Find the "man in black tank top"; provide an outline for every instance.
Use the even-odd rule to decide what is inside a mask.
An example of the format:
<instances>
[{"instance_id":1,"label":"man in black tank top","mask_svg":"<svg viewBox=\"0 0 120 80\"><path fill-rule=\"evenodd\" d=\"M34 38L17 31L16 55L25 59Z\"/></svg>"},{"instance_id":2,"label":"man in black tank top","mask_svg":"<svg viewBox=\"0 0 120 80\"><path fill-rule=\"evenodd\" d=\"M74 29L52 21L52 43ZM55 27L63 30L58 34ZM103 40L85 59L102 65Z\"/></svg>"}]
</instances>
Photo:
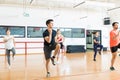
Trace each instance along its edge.
<instances>
[{"instance_id":1,"label":"man in black tank top","mask_svg":"<svg viewBox=\"0 0 120 80\"><path fill-rule=\"evenodd\" d=\"M52 29L53 25L53 21L54 20L50 19L46 21L47 29L43 32L44 44L44 53L46 61L46 65L47 75L48 78L50 76L49 65L50 60L51 60L53 65L55 65L55 61L54 60L57 53L59 52L60 48L60 44L57 44L55 41L56 31ZM51 58L52 50L55 50L53 55Z\"/></svg>"}]
</instances>

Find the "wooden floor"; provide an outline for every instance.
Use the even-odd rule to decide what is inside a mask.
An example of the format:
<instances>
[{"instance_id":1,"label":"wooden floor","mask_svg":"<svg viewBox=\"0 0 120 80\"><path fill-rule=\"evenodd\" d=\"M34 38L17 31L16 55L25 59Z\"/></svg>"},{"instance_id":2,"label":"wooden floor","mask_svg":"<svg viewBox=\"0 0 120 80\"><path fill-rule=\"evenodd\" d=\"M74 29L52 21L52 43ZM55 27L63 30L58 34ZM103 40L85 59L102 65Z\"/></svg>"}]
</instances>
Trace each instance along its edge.
<instances>
[{"instance_id":1,"label":"wooden floor","mask_svg":"<svg viewBox=\"0 0 120 80\"><path fill-rule=\"evenodd\" d=\"M81 53L67 54L66 57L64 57L60 59L60 63L55 66L54 67L51 63L51 77L47 78L46 79L45 61L44 56L41 52L41 54L29 55L28 56L22 55L16 55L15 59L13 62L11 59L12 63L11 69L8 69L8 66L4 56L0 56L0 80L120 80L120 56L117 56L116 62L115 65L116 70L115 71L111 71L109 70L110 64L111 55L110 52L103 52L102 55L97 54L97 60L98 61L94 62L92 56L93 58L93 52L88 52L84 53Z\"/></svg>"}]
</instances>

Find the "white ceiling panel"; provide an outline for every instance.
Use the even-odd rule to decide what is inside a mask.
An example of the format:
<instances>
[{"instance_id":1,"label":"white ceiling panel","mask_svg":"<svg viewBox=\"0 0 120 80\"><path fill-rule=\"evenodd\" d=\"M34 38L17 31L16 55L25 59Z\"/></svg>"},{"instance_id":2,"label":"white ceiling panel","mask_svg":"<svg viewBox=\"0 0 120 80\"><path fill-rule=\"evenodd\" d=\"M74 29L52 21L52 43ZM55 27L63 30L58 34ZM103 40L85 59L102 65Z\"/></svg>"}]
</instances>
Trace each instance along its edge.
<instances>
[{"instance_id":1,"label":"white ceiling panel","mask_svg":"<svg viewBox=\"0 0 120 80\"><path fill-rule=\"evenodd\" d=\"M16 6L14 5L18 6L16 5L21 6L25 6L36 7L40 8L38 7L54 8L70 8L68 9L75 8L84 8L88 7L89 9L89 6L96 7L100 7L104 8L102 7L110 9L112 7L110 6L101 6L103 5L99 6L95 3L92 3L95 5L89 5L85 2L89 1L93 2L102 3L105 5L105 3L110 3L111 5L111 3L115 5L115 8L117 6L118 7L120 3L120 0L0 0L0 5L6 5L7 6L11 5Z\"/></svg>"}]
</instances>

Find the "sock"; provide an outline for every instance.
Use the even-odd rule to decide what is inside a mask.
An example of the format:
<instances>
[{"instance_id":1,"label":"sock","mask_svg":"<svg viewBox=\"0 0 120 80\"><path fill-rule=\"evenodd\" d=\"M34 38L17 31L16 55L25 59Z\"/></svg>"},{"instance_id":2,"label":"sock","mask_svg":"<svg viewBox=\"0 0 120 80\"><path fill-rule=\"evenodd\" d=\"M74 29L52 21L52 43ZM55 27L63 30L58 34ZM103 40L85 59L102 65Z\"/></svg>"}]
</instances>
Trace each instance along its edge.
<instances>
[{"instance_id":1,"label":"sock","mask_svg":"<svg viewBox=\"0 0 120 80\"><path fill-rule=\"evenodd\" d=\"M50 74L50 72L47 72L47 74Z\"/></svg>"},{"instance_id":2,"label":"sock","mask_svg":"<svg viewBox=\"0 0 120 80\"><path fill-rule=\"evenodd\" d=\"M51 57L54 58L55 58L55 56Z\"/></svg>"}]
</instances>

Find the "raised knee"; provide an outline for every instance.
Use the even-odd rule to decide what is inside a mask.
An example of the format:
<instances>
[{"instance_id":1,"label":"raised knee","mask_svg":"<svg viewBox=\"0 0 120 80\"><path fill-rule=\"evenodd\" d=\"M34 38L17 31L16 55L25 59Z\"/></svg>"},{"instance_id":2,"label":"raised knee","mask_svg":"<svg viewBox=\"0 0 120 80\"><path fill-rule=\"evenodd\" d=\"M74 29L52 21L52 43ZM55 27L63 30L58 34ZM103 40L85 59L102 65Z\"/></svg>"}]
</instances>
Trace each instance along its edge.
<instances>
[{"instance_id":1,"label":"raised knee","mask_svg":"<svg viewBox=\"0 0 120 80\"><path fill-rule=\"evenodd\" d=\"M60 48L62 46L59 44L57 44L57 47Z\"/></svg>"}]
</instances>

